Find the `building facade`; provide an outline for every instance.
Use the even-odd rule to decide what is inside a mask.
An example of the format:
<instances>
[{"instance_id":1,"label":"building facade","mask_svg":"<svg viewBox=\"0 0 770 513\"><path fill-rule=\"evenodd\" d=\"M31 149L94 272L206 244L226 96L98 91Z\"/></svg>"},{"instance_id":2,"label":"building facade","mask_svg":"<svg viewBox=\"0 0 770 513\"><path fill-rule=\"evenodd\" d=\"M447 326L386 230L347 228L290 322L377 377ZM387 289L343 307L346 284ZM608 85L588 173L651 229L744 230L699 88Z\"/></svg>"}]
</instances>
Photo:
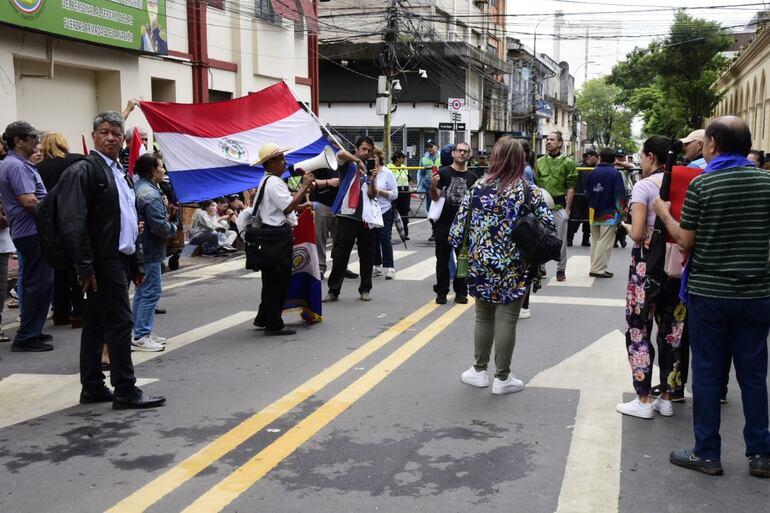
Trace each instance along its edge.
<instances>
[{"instance_id":1,"label":"building facade","mask_svg":"<svg viewBox=\"0 0 770 513\"><path fill-rule=\"evenodd\" d=\"M466 140L476 149L489 149L497 136L507 130L507 87L503 81L509 70L505 58L505 0L470 1L466 0L411 0L407 7L388 14L389 1L359 0L335 0L320 4L319 19L321 23L320 64L321 77L320 108L321 118L349 141L360 135L369 135L380 145L384 139L382 109L377 109L378 77L383 74L386 32L393 28L396 71L392 78L399 82L392 92L392 115L391 148L404 150L413 161L421 156L427 139L443 144ZM458 100L459 109L450 110L450 99ZM389 15L397 18L393 25L388 26Z\"/></svg>"},{"instance_id":2,"label":"building facade","mask_svg":"<svg viewBox=\"0 0 770 513\"><path fill-rule=\"evenodd\" d=\"M79 151L81 134L90 134L93 114L106 110L122 110L130 98L183 103L214 101L239 97L285 79L302 101L312 101L314 63L312 44L317 22L313 10L314 0L303 1L304 10L286 11L280 1L258 0L251 2L141 0L60 0L9 0L0 4L0 126L21 118L41 129L64 133L73 151ZM128 119L127 125L149 127L138 109Z\"/></svg>"},{"instance_id":3,"label":"building facade","mask_svg":"<svg viewBox=\"0 0 770 513\"><path fill-rule=\"evenodd\" d=\"M743 118L750 127L754 147L766 151L770 151L770 130L766 127L770 117L770 93L767 81L770 77L770 31L766 24L759 28L754 37L737 55L731 64L714 85L724 96L713 112L713 116L734 115Z\"/></svg>"}]
</instances>

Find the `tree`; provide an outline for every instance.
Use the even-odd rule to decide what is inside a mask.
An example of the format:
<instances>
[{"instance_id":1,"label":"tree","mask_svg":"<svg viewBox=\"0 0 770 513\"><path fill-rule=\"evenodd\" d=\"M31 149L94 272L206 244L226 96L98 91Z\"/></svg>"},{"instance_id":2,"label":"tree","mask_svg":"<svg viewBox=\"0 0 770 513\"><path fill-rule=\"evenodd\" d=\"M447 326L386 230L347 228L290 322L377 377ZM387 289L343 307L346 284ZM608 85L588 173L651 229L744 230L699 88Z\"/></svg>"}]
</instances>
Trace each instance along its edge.
<instances>
[{"instance_id":1,"label":"tree","mask_svg":"<svg viewBox=\"0 0 770 513\"><path fill-rule=\"evenodd\" d=\"M582 119L586 123L588 132L588 140L596 147L606 147L621 148L628 152L635 152L637 148L632 138L631 129L631 123L634 113L623 105L621 98L622 89L615 85L608 84L605 77L600 77L586 82L576 98L576 105Z\"/></svg>"},{"instance_id":2,"label":"tree","mask_svg":"<svg viewBox=\"0 0 770 513\"><path fill-rule=\"evenodd\" d=\"M727 64L727 59L720 54L731 46L733 39L731 34L718 23L691 17L683 11L677 11L667 39L660 41L655 41L645 48L638 48L628 54L626 60L615 65L607 81L621 89L618 99L633 111L642 115L645 122L644 129L647 134L671 135L682 136L694 129L701 128L705 120L720 100L720 93L711 87Z\"/></svg>"}]
</instances>

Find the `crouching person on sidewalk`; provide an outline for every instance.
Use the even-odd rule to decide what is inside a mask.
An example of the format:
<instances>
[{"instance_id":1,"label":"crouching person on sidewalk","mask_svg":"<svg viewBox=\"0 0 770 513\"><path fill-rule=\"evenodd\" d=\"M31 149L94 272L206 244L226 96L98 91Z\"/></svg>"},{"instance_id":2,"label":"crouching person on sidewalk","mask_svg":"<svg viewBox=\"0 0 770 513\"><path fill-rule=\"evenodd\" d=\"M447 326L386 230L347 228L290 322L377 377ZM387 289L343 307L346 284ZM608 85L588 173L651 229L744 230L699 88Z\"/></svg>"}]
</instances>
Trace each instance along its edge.
<instances>
[{"instance_id":1,"label":"crouching person on sidewalk","mask_svg":"<svg viewBox=\"0 0 770 513\"><path fill-rule=\"evenodd\" d=\"M141 244L138 240L138 222L134 189L130 179L118 161L124 137L123 117L118 112L105 112L94 117L92 137L95 148L87 158L76 162L65 170L57 186L58 199L56 211L61 239L77 270L79 282L87 296L80 348L81 403L113 402L113 409L146 408L160 406L167 400L161 396L151 396L137 388L131 356L132 318L128 290L131 280L137 287L143 284L144 273L141 263ZM110 378L115 394L104 385L105 377L101 369L102 344L107 344L110 357Z\"/></svg>"}]
</instances>

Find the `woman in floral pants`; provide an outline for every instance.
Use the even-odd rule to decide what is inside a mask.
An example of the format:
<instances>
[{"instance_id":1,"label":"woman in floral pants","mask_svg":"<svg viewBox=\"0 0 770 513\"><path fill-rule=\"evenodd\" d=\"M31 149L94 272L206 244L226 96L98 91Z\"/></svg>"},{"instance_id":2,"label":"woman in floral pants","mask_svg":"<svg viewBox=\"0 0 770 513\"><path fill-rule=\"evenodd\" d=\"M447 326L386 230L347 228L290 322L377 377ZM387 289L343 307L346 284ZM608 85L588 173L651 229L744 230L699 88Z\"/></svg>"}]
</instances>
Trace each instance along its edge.
<instances>
[{"instance_id":1,"label":"woman in floral pants","mask_svg":"<svg viewBox=\"0 0 770 513\"><path fill-rule=\"evenodd\" d=\"M665 416L673 415L671 393L683 387L686 361L681 358L686 340L686 309L678 297L680 281L678 277L669 277L652 305L646 303L644 285L646 270L644 255L655 220L652 204L659 195L663 166L670 143L669 139L658 135L646 140L640 153L644 178L634 185L631 202L632 224L625 226L635 243L632 252L626 298L626 345L637 397L630 402L617 404L617 411L624 414L647 419L652 418L655 410ZM658 325L657 336L658 355L661 379L660 397L654 400L650 393L655 349L652 343L653 322Z\"/></svg>"}]
</instances>

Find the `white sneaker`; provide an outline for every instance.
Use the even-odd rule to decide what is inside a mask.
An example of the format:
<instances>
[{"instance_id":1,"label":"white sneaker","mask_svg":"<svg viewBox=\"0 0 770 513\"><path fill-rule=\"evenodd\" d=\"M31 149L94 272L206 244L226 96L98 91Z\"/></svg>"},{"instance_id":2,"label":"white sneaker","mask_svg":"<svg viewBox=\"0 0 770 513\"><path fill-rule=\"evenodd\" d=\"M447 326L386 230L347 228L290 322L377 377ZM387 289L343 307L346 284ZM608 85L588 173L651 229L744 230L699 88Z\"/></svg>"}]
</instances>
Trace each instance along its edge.
<instances>
[{"instance_id":1,"label":"white sneaker","mask_svg":"<svg viewBox=\"0 0 770 513\"><path fill-rule=\"evenodd\" d=\"M155 352L159 352L164 350L165 348L163 345L153 340L149 334L138 339L134 339L131 343L132 351Z\"/></svg>"},{"instance_id":2,"label":"white sneaker","mask_svg":"<svg viewBox=\"0 0 770 513\"><path fill-rule=\"evenodd\" d=\"M526 319L530 318L531 314L529 309L521 308L520 311L519 315L519 319Z\"/></svg>"},{"instance_id":3,"label":"white sneaker","mask_svg":"<svg viewBox=\"0 0 770 513\"><path fill-rule=\"evenodd\" d=\"M395 271L394 268L386 268L384 272L385 274L385 278L386 280L390 280L394 279L395 275Z\"/></svg>"},{"instance_id":4,"label":"white sneaker","mask_svg":"<svg viewBox=\"0 0 770 513\"><path fill-rule=\"evenodd\" d=\"M151 340L162 345L165 345L167 341L167 338L165 337L158 336L153 333L152 332L149 336Z\"/></svg>"},{"instance_id":5,"label":"white sneaker","mask_svg":"<svg viewBox=\"0 0 770 513\"><path fill-rule=\"evenodd\" d=\"M645 419L651 419L654 417L654 413L652 403L642 403L637 396L636 398L629 402L625 403L619 403L616 407L616 411L622 414Z\"/></svg>"},{"instance_id":6,"label":"white sneaker","mask_svg":"<svg viewBox=\"0 0 770 513\"><path fill-rule=\"evenodd\" d=\"M461 375L461 381L466 384L477 387L483 388L489 386L489 376L487 370L476 371L474 366L471 366L468 370L464 371Z\"/></svg>"},{"instance_id":7,"label":"white sneaker","mask_svg":"<svg viewBox=\"0 0 770 513\"><path fill-rule=\"evenodd\" d=\"M505 381L495 378L493 384L492 393L500 395L505 394L514 393L520 391L524 388L524 383L518 379L511 373Z\"/></svg>"},{"instance_id":8,"label":"white sneaker","mask_svg":"<svg viewBox=\"0 0 770 513\"><path fill-rule=\"evenodd\" d=\"M378 277L383 275L383 271L382 266L374 266L373 269L372 273L372 277Z\"/></svg>"},{"instance_id":9,"label":"white sneaker","mask_svg":"<svg viewBox=\"0 0 770 513\"><path fill-rule=\"evenodd\" d=\"M674 412L673 411L672 401L663 399L659 397L654 400L651 406L653 410L657 411L663 416L673 416Z\"/></svg>"}]
</instances>

